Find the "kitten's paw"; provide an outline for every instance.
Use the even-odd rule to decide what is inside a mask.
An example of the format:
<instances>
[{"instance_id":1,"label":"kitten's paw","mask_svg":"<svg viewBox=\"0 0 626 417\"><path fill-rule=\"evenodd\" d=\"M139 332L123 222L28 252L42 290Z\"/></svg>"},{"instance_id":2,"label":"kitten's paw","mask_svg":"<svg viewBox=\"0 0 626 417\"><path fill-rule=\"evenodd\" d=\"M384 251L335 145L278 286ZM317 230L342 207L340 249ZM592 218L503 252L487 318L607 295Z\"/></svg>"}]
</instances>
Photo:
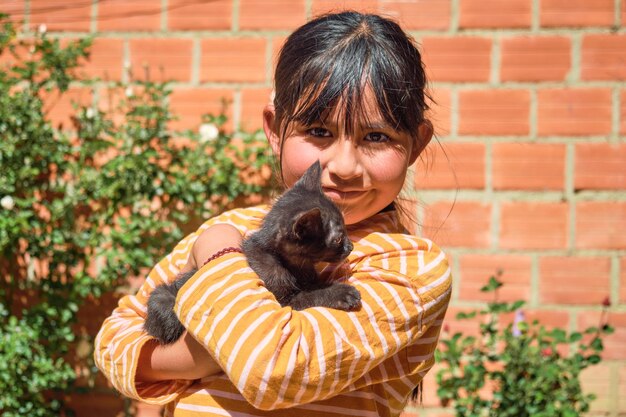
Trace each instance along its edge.
<instances>
[{"instance_id":1,"label":"kitten's paw","mask_svg":"<svg viewBox=\"0 0 626 417\"><path fill-rule=\"evenodd\" d=\"M349 311L359 309L361 306L361 293L355 288L346 284L337 283L331 286L330 290L334 297L330 301L329 307L341 310Z\"/></svg>"}]
</instances>

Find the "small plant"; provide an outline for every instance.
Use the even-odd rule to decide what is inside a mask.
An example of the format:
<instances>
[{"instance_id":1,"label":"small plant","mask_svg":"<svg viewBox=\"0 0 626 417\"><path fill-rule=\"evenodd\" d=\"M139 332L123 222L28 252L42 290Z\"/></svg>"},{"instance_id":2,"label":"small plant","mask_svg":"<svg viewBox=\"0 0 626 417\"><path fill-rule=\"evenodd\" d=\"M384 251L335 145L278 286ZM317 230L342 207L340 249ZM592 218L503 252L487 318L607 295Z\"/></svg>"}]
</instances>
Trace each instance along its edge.
<instances>
[{"instance_id":1,"label":"small plant","mask_svg":"<svg viewBox=\"0 0 626 417\"><path fill-rule=\"evenodd\" d=\"M451 402L458 417L577 417L588 411L595 395L582 393L579 377L582 370L601 361L600 353L603 349L602 336L612 333L612 329L606 322L608 299L604 304L602 317L598 327L591 327L581 332L568 333L558 328L548 330L537 321L528 324L524 319L522 309L523 301L508 303L498 301L498 289L503 285L496 275L480 291L494 293L494 300L483 309L456 315L461 320L484 316L484 321L480 326L480 337L468 336L456 333L450 337L442 337L443 348L438 352L438 362L442 368L436 374L438 386L437 394L445 407ZM514 323L504 325L501 315L515 313Z\"/></svg>"},{"instance_id":2,"label":"small plant","mask_svg":"<svg viewBox=\"0 0 626 417\"><path fill-rule=\"evenodd\" d=\"M268 182L254 175L269 165L269 151L254 134L228 134L223 130L224 117L205 115L200 132L174 132L170 127L174 117L167 102L171 91L167 83L144 81L113 85L104 82L95 86L101 101L71 110L65 126L53 125L47 112L51 96L56 101L74 86L87 90L94 84L75 75L89 51L89 38L63 44L47 35L44 29L21 37L7 16L0 14L0 233L0 413L3 417L72 415L63 402L79 387L87 391L93 381L92 336L80 323L79 311L86 304L95 304L103 294L126 288L128 277L141 276L173 247L186 231L196 228L205 219L252 195L265 194ZM111 104L103 111L104 100Z\"/></svg>"}]
</instances>

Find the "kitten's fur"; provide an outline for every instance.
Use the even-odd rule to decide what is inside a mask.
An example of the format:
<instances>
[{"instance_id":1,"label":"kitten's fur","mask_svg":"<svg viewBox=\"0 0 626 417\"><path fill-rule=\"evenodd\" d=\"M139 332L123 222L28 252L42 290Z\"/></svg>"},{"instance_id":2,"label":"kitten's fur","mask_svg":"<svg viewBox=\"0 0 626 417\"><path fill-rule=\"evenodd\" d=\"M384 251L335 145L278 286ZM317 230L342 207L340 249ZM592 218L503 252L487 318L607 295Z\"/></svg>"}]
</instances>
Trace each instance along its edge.
<instances>
[{"instance_id":1,"label":"kitten's fur","mask_svg":"<svg viewBox=\"0 0 626 417\"><path fill-rule=\"evenodd\" d=\"M348 237L341 212L321 191L321 167L319 160L309 168L295 185L276 201L264 219L260 229L242 242L241 248L250 266L264 282L267 289L273 293L280 304L299 310L315 306L321 306L344 310L351 310L360 307L360 292L348 284L322 281L313 266L317 262L337 263L344 260L354 248ZM149 297L147 318L144 326L147 332L165 344L174 343L185 330L173 310L177 292L197 270L179 276L173 283L157 287Z\"/></svg>"}]
</instances>

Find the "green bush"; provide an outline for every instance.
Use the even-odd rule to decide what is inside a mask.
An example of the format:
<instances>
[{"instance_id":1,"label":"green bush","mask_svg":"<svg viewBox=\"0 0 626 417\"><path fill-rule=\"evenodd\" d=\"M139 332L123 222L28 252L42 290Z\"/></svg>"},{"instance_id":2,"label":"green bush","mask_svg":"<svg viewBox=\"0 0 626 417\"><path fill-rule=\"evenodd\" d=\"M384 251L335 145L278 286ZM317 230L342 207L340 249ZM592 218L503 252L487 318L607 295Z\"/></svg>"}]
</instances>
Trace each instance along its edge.
<instances>
[{"instance_id":1,"label":"green bush","mask_svg":"<svg viewBox=\"0 0 626 417\"><path fill-rule=\"evenodd\" d=\"M201 219L213 215L241 199L266 192L268 181L243 182L269 164L268 148L258 140L258 134L238 134L236 140L222 129L224 116L205 116L201 133L172 131L168 84L140 81L127 84L93 83L76 76L81 64L88 57L89 39L69 42L64 46L43 31L20 36L6 15L0 15L0 166L0 356L0 413L4 416L53 416L72 413L64 407L63 399L76 388L76 368L92 369L91 354L75 355L81 341L84 351L85 335L76 335L77 312L84 304L125 285L128 277L143 274L174 246L185 230L193 228ZM46 113L45 97L57 99L74 86L100 91L105 85L101 98L118 104L103 112L95 102L88 106L76 106L71 114L72 126L53 126Z\"/></svg>"},{"instance_id":2,"label":"green bush","mask_svg":"<svg viewBox=\"0 0 626 417\"><path fill-rule=\"evenodd\" d=\"M600 353L603 349L602 336L611 333L612 329L606 322L606 301L599 327L591 327L581 332L568 333L558 328L548 330L537 321L528 324L524 319L522 311L523 301L508 303L498 301L497 290L503 284L494 276L489 282L481 291L494 293L494 301L487 304L486 308L457 315L457 319L465 320L484 315L484 321L480 326L480 337L466 336L460 333L450 336L444 335L441 340L443 347L438 353L437 360L441 367L436 376L438 385L437 393L444 407L451 402L458 417L578 417L588 410L594 395L583 393L580 383L580 371L601 361ZM509 315L515 313L515 321L505 326L502 315Z\"/></svg>"}]
</instances>

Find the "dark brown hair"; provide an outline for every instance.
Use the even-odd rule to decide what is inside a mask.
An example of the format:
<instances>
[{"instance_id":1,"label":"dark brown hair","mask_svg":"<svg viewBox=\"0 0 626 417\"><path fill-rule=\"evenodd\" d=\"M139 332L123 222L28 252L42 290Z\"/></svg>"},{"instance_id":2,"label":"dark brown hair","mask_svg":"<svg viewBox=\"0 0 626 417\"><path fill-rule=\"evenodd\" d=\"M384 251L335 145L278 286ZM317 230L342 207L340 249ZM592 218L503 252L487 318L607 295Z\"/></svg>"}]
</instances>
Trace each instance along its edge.
<instances>
[{"instance_id":1,"label":"dark brown hair","mask_svg":"<svg viewBox=\"0 0 626 417\"><path fill-rule=\"evenodd\" d=\"M425 88L426 78L420 54L412 38L405 33L397 23L377 15L349 11L342 13L323 15L303 25L289 36L280 53L275 72L275 95L274 104L276 113L274 129L283 139L292 121L308 125L323 119L333 107L341 103L344 127L348 133L355 115L366 115L363 108L363 94L365 85L369 85L373 91L381 114L390 126L417 139L418 126L424 121L424 113L427 109Z\"/></svg>"}]
</instances>

